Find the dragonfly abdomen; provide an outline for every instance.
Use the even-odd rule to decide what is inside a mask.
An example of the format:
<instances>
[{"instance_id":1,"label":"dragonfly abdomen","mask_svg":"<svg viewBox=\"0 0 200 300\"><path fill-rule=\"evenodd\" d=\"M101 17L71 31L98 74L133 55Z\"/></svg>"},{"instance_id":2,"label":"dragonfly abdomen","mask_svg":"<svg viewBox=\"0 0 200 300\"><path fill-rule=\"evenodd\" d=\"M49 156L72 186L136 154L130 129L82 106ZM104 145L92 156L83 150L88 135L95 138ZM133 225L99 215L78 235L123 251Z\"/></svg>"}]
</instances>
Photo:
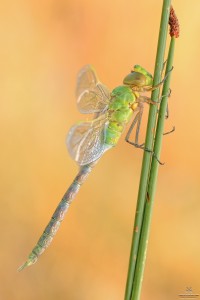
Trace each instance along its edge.
<instances>
[{"instance_id":1,"label":"dragonfly abdomen","mask_svg":"<svg viewBox=\"0 0 200 300\"><path fill-rule=\"evenodd\" d=\"M24 269L24 268L33 264L38 260L38 258L45 250L50 244L53 239L54 236L58 230L62 221L64 218L69 206L74 198L78 192L81 186L91 171L93 167L97 162L97 161L94 162L89 164L82 167L72 183L64 195L51 218L43 233L39 239L36 245L28 257L27 261L18 269L20 271Z\"/></svg>"}]
</instances>

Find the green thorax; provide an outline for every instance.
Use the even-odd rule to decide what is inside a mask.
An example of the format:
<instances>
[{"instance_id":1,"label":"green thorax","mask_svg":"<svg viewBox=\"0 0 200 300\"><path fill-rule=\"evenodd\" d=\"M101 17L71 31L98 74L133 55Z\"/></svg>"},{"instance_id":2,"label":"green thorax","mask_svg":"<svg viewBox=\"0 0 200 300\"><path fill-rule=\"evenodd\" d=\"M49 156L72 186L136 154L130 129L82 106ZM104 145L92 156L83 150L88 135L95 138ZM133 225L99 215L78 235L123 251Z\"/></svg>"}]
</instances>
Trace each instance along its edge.
<instances>
[{"instance_id":1,"label":"green thorax","mask_svg":"<svg viewBox=\"0 0 200 300\"><path fill-rule=\"evenodd\" d=\"M129 121L132 116L133 112L131 105L133 105L136 99L136 97L131 88L127 86L117 86L111 93L111 98L108 109L109 115L109 122L108 126L106 130L106 138L105 142L107 145L114 146L117 144L118 140L120 137L124 127Z\"/></svg>"}]
</instances>

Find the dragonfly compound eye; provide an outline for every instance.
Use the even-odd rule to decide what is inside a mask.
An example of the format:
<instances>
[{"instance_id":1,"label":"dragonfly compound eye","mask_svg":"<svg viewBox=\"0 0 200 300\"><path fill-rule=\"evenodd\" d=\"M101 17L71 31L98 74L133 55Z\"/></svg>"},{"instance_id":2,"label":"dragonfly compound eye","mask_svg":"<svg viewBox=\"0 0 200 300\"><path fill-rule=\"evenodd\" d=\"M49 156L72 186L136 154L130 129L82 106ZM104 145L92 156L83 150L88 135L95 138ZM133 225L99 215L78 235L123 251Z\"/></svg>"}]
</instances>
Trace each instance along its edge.
<instances>
[{"instance_id":1,"label":"dragonfly compound eye","mask_svg":"<svg viewBox=\"0 0 200 300\"><path fill-rule=\"evenodd\" d=\"M123 82L125 85L136 86L140 87L145 86L146 82L146 76L141 73L133 71L124 78Z\"/></svg>"}]
</instances>

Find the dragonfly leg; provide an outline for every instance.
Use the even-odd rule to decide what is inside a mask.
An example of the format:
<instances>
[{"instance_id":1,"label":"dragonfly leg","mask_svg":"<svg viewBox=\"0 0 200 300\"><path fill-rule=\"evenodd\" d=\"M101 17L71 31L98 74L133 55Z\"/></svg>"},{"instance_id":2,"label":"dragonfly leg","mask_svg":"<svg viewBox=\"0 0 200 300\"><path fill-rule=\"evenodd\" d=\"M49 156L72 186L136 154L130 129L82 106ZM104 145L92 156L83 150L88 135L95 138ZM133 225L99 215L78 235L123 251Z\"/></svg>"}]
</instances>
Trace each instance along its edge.
<instances>
[{"instance_id":1,"label":"dragonfly leg","mask_svg":"<svg viewBox=\"0 0 200 300\"><path fill-rule=\"evenodd\" d=\"M159 101L154 101L150 99L152 98L145 96L140 96L139 98L139 102L147 103L150 104L157 105L160 103L160 99Z\"/></svg>"},{"instance_id":2,"label":"dragonfly leg","mask_svg":"<svg viewBox=\"0 0 200 300\"><path fill-rule=\"evenodd\" d=\"M162 72L163 74L167 61L167 59L166 59L163 64L162 68Z\"/></svg>"},{"instance_id":3,"label":"dragonfly leg","mask_svg":"<svg viewBox=\"0 0 200 300\"><path fill-rule=\"evenodd\" d=\"M160 87L164 82L167 78L170 73L173 69L173 67L166 73L165 77L161 80L161 82L154 86L150 87L147 87L143 90L148 91L152 91Z\"/></svg>"},{"instance_id":4,"label":"dragonfly leg","mask_svg":"<svg viewBox=\"0 0 200 300\"><path fill-rule=\"evenodd\" d=\"M133 144L130 140L130 138L129 140L131 134L133 130L133 129L138 122L139 117L141 117L141 115L140 111L139 111L134 118L130 127L125 138L126 142L131 143L129 144ZM138 133L135 138L135 142L137 140L138 143L138 141L138 137L139 133ZM138 132L138 129L137 130L136 128L136 132ZM137 143L135 143L137 145L139 144ZM138 127L138 126L137 124L137 129Z\"/></svg>"},{"instance_id":5,"label":"dragonfly leg","mask_svg":"<svg viewBox=\"0 0 200 300\"><path fill-rule=\"evenodd\" d=\"M168 119L169 117L169 106L167 102L166 114L165 115L165 119ZM171 90L170 88L167 96L170 97L171 95Z\"/></svg>"},{"instance_id":6,"label":"dragonfly leg","mask_svg":"<svg viewBox=\"0 0 200 300\"><path fill-rule=\"evenodd\" d=\"M169 106L167 102L166 112L165 115L165 119L168 119L169 117Z\"/></svg>"},{"instance_id":7,"label":"dragonfly leg","mask_svg":"<svg viewBox=\"0 0 200 300\"><path fill-rule=\"evenodd\" d=\"M175 126L173 126L171 130L164 133L163 134L163 135L167 135L175 131Z\"/></svg>"},{"instance_id":8,"label":"dragonfly leg","mask_svg":"<svg viewBox=\"0 0 200 300\"><path fill-rule=\"evenodd\" d=\"M168 94L164 95L161 96L158 100L159 101L154 101L149 97L144 95L139 97L138 102L141 102L150 104L157 105L161 103L163 97L164 98L165 96L170 97L171 93L171 89L170 88ZM167 108L166 115L166 120L168 117L169 112L168 111L168 106Z\"/></svg>"},{"instance_id":9,"label":"dragonfly leg","mask_svg":"<svg viewBox=\"0 0 200 300\"><path fill-rule=\"evenodd\" d=\"M139 145L138 140L139 142L139 135L141 123L143 112L143 106L141 106L139 113L139 115L136 129L135 142L138 146ZM140 145L142 146L145 144L143 143Z\"/></svg>"},{"instance_id":10,"label":"dragonfly leg","mask_svg":"<svg viewBox=\"0 0 200 300\"><path fill-rule=\"evenodd\" d=\"M164 165L166 163L162 163L158 158L154 152L153 150L146 148L145 149L144 143L142 144L138 144L134 142L132 142L128 140L126 140L129 144L133 145L137 148L141 149L147 152L152 153L152 154L160 165Z\"/></svg>"},{"instance_id":11,"label":"dragonfly leg","mask_svg":"<svg viewBox=\"0 0 200 300\"><path fill-rule=\"evenodd\" d=\"M137 148L144 150L144 151L152 153L152 154L159 163L159 164L164 165L157 157L153 151L147 148L145 148L145 143L139 144L139 134L141 122L143 111L143 105L142 107L141 105L140 110L136 115L131 125L125 138L126 142L127 142ZM136 140L132 141L129 139L134 127L137 126L136 129L135 139Z\"/></svg>"},{"instance_id":12,"label":"dragonfly leg","mask_svg":"<svg viewBox=\"0 0 200 300\"><path fill-rule=\"evenodd\" d=\"M165 119L168 119L169 117L169 105L167 102L166 114L165 115ZM169 134L175 131L175 126L173 126L171 130L164 133L162 134L165 135ZM170 97L171 95L171 90L170 88L167 96Z\"/></svg>"},{"instance_id":13,"label":"dragonfly leg","mask_svg":"<svg viewBox=\"0 0 200 300\"><path fill-rule=\"evenodd\" d=\"M154 151L150 149L144 147L143 150L147 152L152 153L153 156L157 161L160 165L164 165L166 163L162 163L158 158Z\"/></svg>"}]
</instances>

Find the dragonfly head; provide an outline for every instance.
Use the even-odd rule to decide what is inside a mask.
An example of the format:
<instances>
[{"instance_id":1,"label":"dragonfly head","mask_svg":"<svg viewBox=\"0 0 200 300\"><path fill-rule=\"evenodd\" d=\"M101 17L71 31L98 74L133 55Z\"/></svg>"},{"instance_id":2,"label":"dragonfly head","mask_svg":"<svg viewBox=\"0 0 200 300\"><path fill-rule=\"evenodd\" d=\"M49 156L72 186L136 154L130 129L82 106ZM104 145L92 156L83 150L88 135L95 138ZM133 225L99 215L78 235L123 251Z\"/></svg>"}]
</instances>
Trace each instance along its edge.
<instances>
[{"instance_id":1,"label":"dragonfly head","mask_svg":"<svg viewBox=\"0 0 200 300\"><path fill-rule=\"evenodd\" d=\"M151 74L149 72L139 65L135 65L133 70L132 70L130 74L129 74L124 78L123 82L125 85L141 87L150 86L152 86L153 82L153 78Z\"/></svg>"}]
</instances>

